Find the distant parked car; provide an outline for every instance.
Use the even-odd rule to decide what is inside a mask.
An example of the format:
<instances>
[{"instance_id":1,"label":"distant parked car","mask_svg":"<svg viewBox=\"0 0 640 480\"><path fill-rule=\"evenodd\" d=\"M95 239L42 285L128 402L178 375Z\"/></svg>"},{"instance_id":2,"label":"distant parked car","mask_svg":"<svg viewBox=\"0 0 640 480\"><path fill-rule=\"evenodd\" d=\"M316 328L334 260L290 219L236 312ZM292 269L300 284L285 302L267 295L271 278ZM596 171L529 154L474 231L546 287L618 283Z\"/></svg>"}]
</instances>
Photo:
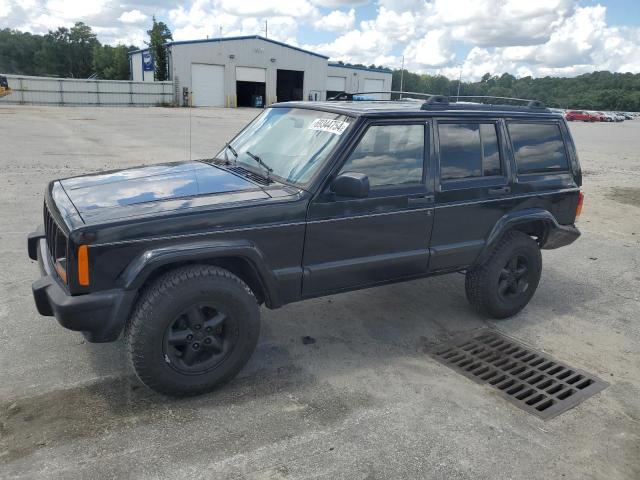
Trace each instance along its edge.
<instances>
[{"instance_id":1,"label":"distant parked car","mask_svg":"<svg viewBox=\"0 0 640 480\"><path fill-rule=\"evenodd\" d=\"M597 121L599 122L606 121L604 113L600 112L589 112L589 115L592 117L593 121Z\"/></svg>"},{"instance_id":2,"label":"distant parked car","mask_svg":"<svg viewBox=\"0 0 640 480\"><path fill-rule=\"evenodd\" d=\"M619 112L613 112L613 113L615 117L615 121L620 122L624 121L626 119L624 115Z\"/></svg>"},{"instance_id":3,"label":"distant parked car","mask_svg":"<svg viewBox=\"0 0 640 480\"><path fill-rule=\"evenodd\" d=\"M577 110L569 110L565 115L566 120L571 121L579 121L590 122L594 121L593 117L589 113L585 111Z\"/></svg>"}]
</instances>

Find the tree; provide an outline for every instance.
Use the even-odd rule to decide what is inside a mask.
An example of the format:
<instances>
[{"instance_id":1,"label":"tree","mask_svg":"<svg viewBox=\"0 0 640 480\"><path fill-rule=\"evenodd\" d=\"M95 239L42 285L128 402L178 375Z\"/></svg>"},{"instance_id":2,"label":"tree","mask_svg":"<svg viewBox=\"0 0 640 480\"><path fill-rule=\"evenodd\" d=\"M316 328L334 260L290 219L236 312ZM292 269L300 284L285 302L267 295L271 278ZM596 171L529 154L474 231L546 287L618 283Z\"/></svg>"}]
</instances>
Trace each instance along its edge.
<instances>
[{"instance_id":1,"label":"tree","mask_svg":"<svg viewBox=\"0 0 640 480\"><path fill-rule=\"evenodd\" d=\"M93 50L99 43L95 34L90 27L81 22L77 22L71 29L60 27L56 31L51 31L43 37L40 48L36 54L34 60L41 68L41 73L51 75L76 78L88 78L93 72Z\"/></svg>"},{"instance_id":2,"label":"tree","mask_svg":"<svg viewBox=\"0 0 640 480\"><path fill-rule=\"evenodd\" d=\"M78 22L69 30L68 39L70 46L70 52L71 76L77 78L88 78L93 72L93 48L99 45L96 34L92 31L91 27L82 22Z\"/></svg>"},{"instance_id":3,"label":"tree","mask_svg":"<svg viewBox=\"0 0 640 480\"><path fill-rule=\"evenodd\" d=\"M137 49L133 46L118 45L114 47L106 45L99 45L94 47L93 54L93 69L99 79L129 80L129 63L128 52Z\"/></svg>"},{"instance_id":4,"label":"tree","mask_svg":"<svg viewBox=\"0 0 640 480\"><path fill-rule=\"evenodd\" d=\"M170 40L173 40L172 34L167 25L163 22L157 22L155 16L153 16L153 24L151 30L146 31L150 39L147 43L150 48L154 61L154 79L157 81L163 81L168 79L168 67L166 43Z\"/></svg>"}]
</instances>

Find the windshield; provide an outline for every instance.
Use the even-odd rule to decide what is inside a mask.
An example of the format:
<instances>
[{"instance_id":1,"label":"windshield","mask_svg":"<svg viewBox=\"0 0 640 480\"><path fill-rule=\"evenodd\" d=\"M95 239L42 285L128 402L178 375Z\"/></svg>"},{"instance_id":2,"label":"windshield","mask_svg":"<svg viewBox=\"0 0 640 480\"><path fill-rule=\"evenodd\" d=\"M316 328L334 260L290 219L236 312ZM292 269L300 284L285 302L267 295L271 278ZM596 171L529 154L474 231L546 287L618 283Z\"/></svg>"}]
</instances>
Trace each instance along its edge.
<instances>
[{"instance_id":1,"label":"windshield","mask_svg":"<svg viewBox=\"0 0 640 480\"><path fill-rule=\"evenodd\" d=\"M270 108L261 114L230 143L231 149L225 147L217 154L217 158L227 158L266 176L268 167L272 170L270 175L285 182L303 185L309 182L312 176L324 162L353 119L341 114L295 108ZM258 162L255 157L259 158L262 163Z\"/></svg>"}]
</instances>

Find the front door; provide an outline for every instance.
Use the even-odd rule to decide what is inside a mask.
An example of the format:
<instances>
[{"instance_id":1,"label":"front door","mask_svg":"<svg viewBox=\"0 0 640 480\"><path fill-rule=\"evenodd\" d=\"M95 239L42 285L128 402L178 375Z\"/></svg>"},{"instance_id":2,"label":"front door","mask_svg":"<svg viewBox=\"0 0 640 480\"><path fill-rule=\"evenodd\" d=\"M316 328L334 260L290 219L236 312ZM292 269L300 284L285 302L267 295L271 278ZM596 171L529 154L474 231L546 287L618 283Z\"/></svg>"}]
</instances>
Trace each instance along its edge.
<instances>
[{"instance_id":1,"label":"front door","mask_svg":"<svg viewBox=\"0 0 640 480\"><path fill-rule=\"evenodd\" d=\"M303 296L314 296L326 293L372 285L397 279L424 275L429 270L429 246L433 217L433 195L431 178L428 174L428 126L424 121L416 122L372 123L367 127L333 178L343 172L355 172L368 175L371 190L367 198L351 198L339 197L331 193L328 183L309 206L303 263Z\"/></svg>"}]
</instances>

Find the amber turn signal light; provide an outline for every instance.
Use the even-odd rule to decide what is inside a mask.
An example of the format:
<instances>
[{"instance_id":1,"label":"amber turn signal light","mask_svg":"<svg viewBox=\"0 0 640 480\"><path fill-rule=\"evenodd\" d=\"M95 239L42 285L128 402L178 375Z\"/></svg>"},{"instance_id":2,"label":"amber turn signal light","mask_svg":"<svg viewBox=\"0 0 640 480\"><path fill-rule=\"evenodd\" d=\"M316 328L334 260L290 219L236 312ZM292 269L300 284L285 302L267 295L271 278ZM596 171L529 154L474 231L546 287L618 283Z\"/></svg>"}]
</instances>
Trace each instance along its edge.
<instances>
[{"instance_id":1,"label":"amber turn signal light","mask_svg":"<svg viewBox=\"0 0 640 480\"><path fill-rule=\"evenodd\" d=\"M580 216L582 211L584 199L584 195L583 192L579 192L578 203L577 201L576 212L576 221Z\"/></svg>"},{"instance_id":2,"label":"amber turn signal light","mask_svg":"<svg viewBox=\"0 0 640 480\"><path fill-rule=\"evenodd\" d=\"M82 286L89 286L89 270L88 251L88 247L85 245L81 245L78 249L77 261L78 269L78 283Z\"/></svg>"}]
</instances>

